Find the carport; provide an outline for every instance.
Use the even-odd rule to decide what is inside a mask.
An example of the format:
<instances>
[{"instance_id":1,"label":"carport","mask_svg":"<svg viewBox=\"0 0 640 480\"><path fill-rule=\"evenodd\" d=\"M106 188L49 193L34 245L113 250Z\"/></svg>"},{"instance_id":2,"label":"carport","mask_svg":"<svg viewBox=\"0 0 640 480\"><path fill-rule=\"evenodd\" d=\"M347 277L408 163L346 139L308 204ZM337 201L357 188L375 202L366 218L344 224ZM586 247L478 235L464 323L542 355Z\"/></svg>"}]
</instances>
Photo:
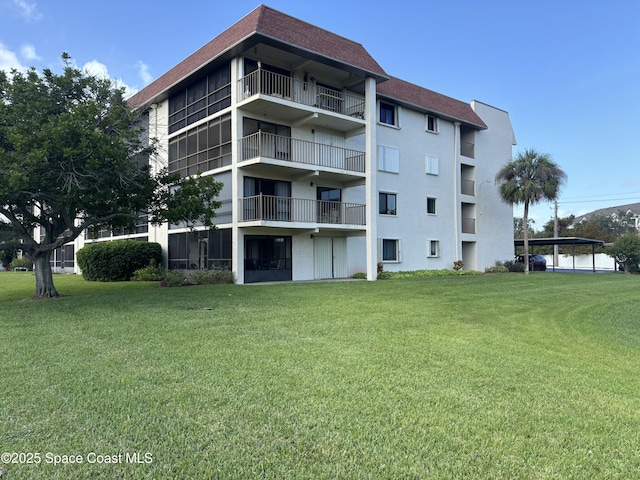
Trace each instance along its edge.
<instances>
[{"instance_id":1,"label":"carport","mask_svg":"<svg viewBox=\"0 0 640 480\"><path fill-rule=\"evenodd\" d=\"M532 238L528 240L529 245L531 250L530 254L535 255L534 248L535 246L566 245L572 245L572 260L573 270L575 273L575 245L591 245L592 249L592 258L593 272L596 272L595 263L595 250L596 246L604 246L605 242L601 240L590 239L578 237L555 237L551 238ZM514 246L515 248L524 246L524 239L519 239L514 241ZM552 265L552 270L555 271L555 264Z\"/></svg>"}]
</instances>

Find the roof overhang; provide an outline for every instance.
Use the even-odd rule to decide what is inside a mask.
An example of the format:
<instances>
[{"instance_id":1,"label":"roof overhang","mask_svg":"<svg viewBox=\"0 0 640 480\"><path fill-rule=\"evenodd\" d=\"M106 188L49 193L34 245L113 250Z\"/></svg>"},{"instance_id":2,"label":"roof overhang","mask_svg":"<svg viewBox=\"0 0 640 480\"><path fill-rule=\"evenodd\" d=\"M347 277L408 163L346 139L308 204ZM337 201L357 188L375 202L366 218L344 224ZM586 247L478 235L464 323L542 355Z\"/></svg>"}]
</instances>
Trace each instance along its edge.
<instances>
[{"instance_id":1,"label":"roof overhang","mask_svg":"<svg viewBox=\"0 0 640 480\"><path fill-rule=\"evenodd\" d=\"M528 239L528 244L531 246L566 245L581 245L604 246L605 242L601 240L592 239L577 237L552 237L548 238L536 238ZM514 242L514 246L524 246L524 239L516 239Z\"/></svg>"}]
</instances>

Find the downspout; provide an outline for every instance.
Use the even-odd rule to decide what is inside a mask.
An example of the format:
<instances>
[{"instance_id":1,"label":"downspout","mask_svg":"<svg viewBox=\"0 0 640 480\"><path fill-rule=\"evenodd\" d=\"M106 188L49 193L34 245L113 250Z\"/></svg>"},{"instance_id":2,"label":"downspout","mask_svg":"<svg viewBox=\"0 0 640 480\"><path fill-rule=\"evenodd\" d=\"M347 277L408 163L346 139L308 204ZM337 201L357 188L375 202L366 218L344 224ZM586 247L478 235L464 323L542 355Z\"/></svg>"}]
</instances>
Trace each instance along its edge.
<instances>
[{"instance_id":1,"label":"downspout","mask_svg":"<svg viewBox=\"0 0 640 480\"><path fill-rule=\"evenodd\" d=\"M459 231L460 231L458 209L459 209L458 190L458 174L459 170L458 166L459 136L460 122L454 122L454 140L453 145L454 151L453 160L453 189L454 225L454 261L460 260Z\"/></svg>"}]
</instances>

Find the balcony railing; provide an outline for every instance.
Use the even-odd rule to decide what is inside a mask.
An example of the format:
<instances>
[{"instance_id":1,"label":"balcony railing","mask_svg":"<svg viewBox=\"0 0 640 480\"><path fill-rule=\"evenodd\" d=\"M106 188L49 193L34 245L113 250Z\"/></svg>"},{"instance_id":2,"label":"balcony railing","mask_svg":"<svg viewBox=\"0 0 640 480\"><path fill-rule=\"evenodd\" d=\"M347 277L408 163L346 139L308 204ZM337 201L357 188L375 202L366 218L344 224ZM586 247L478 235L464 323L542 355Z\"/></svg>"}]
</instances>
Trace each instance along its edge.
<instances>
[{"instance_id":1,"label":"balcony railing","mask_svg":"<svg viewBox=\"0 0 640 480\"><path fill-rule=\"evenodd\" d=\"M365 153L361 151L316 143L262 132L258 132L241 139L240 144L241 160L248 160L253 158L264 157L309 165L316 167L326 167L352 171L360 173L365 173Z\"/></svg>"},{"instance_id":2,"label":"balcony railing","mask_svg":"<svg viewBox=\"0 0 640 480\"><path fill-rule=\"evenodd\" d=\"M361 96L355 95L342 91L321 86L311 82L306 82L284 75L261 69L257 69L239 80L239 101L257 94L262 94L290 100L294 102L358 118L364 119L365 99Z\"/></svg>"},{"instance_id":3,"label":"balcony railing","mask_svg":"<svg viewBox=\"0 0 640 480\"><path fill-rule=\"evenodd\" d=\"M474 218L462 218L462 233L476 234L476 219Z\"/></svg>"},{"instance_id":4,"label":"balcony railing","mask_svg":"<svg viewBox=\"0 0 640 480\"><path fill-rule=\"evenodd\" d=\"M365 225L365 205L349 203L264 195L241 198L241 222L256 221L297 222L341 225Z\"/></svg>"},{"instance_id":5,"label":"balcony railing","mask_svg":"<svg viewBox=\"0 0 640 480\"><path fill-rule=\"evenodd\" d=\"M461 193L467 195L475 195L475 181L462 179L461 182Z\"/></svg>"}]
</instances>

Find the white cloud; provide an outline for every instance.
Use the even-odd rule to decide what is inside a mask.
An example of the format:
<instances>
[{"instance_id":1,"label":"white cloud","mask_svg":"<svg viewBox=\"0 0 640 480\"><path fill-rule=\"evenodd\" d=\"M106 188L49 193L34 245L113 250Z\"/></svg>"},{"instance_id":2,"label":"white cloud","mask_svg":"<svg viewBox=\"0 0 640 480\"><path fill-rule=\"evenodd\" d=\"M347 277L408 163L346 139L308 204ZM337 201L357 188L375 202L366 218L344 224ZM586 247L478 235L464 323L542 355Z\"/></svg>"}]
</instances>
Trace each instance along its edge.
<instances>
[{"instance_id":1,"label":"white cloud","mask_svg":"<svg viewBox=\"0 0 640 480\"><path fill-rule=\"evenodd\" d=\"M137 67L139 77L143 81L144 85L147 85L153 81L154 79L150 72L149 71L149 67L144 62L140 61L139 60L136 64L136 69Z\"/></svg>"},{"instance_id":2,"label":"white cloud","mask_svg":"<svg viewBox=\"0 0 640 480\"><path fill-rule=\"evenodd\" d=\"M124 88L125 92L125 97L127 98L137 93L138 89L130 86L125 83L120 79L113 78L109 73L106 65L96 60L91 61L87 62L83 65L82 70L91 75L95 76L99 78L110 79L114 82L116 87L120 88Z\"/></svg>"},{"instance_id":3,"label":"white cloud","mask_svg":"<svg viewBox=\"0 0 640 480\"><path fill-rule=\"evenodd\" d=\"M17 54L9 49L2 43L0 43L0 70L3 70L7 72L11 71L13 69L23 72L27 70L26 66L22 65Z\"/></svg>"},{"instance_id":4,"label":"white cloud","mask_svg":"<svg viewBox=\"0 0 640 480\"><path fill-rule=\"evenodd\" d=\"M35 47L34 46L29 44L24 44L21 48L20 52L23 59L27 61L39 61L42 59L36 53Z\"/></svg>"},{"instance_id":5,"label":"white cloud","mask_svg":"<svg viewBox=\"0 0 640 480\"><path fill-rule=\"evenodd\" d=\"M26 0L12 0L14 7L16 7L21 15L28 20L38 20L42 18L42 15L39 11L35 2L31 3Z\"/></svg>"},{"instance_id":6,"label":"white cloud","mask_svg":"<svg viewBox=\"0 0 640 480\"><path fill-rule=\"evenodd\" d=\"M97 77L106 79L109 78L108 68L103 64L95 60L93 60L88 62L83 65L82 70L89 74Z\"/></svg>"}]
</instances>

